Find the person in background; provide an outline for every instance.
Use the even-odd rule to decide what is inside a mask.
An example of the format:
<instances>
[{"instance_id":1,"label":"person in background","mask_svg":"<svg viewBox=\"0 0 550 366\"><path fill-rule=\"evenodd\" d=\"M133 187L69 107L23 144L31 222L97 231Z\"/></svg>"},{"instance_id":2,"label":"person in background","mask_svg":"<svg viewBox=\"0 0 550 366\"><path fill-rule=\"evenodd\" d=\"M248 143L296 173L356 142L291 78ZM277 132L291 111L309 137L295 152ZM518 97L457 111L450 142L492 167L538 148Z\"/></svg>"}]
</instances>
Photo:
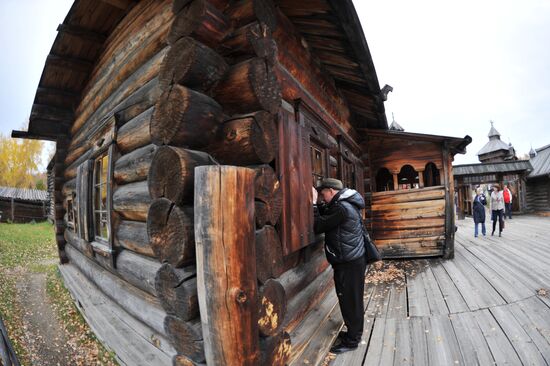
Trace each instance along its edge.
<instances>
[{"instance_id":1,"label":"person in background","mask_svg":"<svg viewBox=\"0 0 550 366\"><path fill-rule=\"evenodd\" d=\"M498 218L499 224L499 236L501 236L503 230L504 222L503 216L504 214L504 200L503 193L500 189L499 185L496 184L492 186L493 191L491 194L491 206L493 226L492 227L492 235L493 237L496 227L496 222Z\"/></svg>"},{"instance_id":2,"label":"person in background","mask_svg":"<svg viewBox=\"0 0 550 366\"><path fill-rule=\"evenodd\" d=\"M505 212L504 217L505 219L507 215L509 219L512 219L512 193L510 189L509 188L509 184L505 184L503 191L503 195L505 207Z\"/></svg>"},{"instance_id":3,"label":"person in background","mask_svg":"<svg viewBox=\"0 0 550 366\"><path fill-rule=\"evenodd\" d=\"M324 178L316 189L313 189L314 217L314 233L325 233L325 252L328 262L333 266L335 287L343 319L348 332L341 332L338 336L339 342L331 348L331 353L339 353L351 351L357 348L362 336L364 321L364 285L366 266L362 216L361 212L365 207L364 199L357 191L343 187L343 183L339 180L331 178ZM323 202L316 204L318 196L318 190Z\"/></svg>"},{"instance_id":4,"label":"person in background","mask_svg":"<svg viewBox=\"0 0 550 366\"><path fill-rule=\"evenodd\" d=\"M487 202L485 197L483 193L483 189L479 186L476 191L476 195L473 202L473 216L475 227L474 233L475 237L478 237L478 224L481 224L481 228L483 236L487 235L486 234L485 219L486 218L485 211L485 207Z\"/></svg>"}]
</instances>

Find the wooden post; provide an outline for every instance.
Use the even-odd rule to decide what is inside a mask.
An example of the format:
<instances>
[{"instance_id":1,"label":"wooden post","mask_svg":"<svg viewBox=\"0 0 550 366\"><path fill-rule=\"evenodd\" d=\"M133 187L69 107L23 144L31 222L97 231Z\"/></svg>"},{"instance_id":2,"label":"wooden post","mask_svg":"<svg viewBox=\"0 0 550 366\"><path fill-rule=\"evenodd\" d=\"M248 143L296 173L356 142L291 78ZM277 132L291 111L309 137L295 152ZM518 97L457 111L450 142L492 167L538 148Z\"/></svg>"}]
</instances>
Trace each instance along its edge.
<instances>
[{"instance_id":1,"label":"wooden post","mask_svg":"<svg viewBox=\"0 0 550 366\"><path fill-rule=\"evenodd\" d=\"M397 173L393 173L393 180L394 186L394 190L399 190L400 188L399 189L398 175Z\"/></svg>"},{"instance_id":2,"label":"wooden post","mask_svg":"<svg viewBox=\"0 0 550 366\"><path fill-rule=\"evenodd\" d=\"M14 205L14 198L11 198L11 220L13 224L14 220L14 216L15 218L14 213L15 208Z\"/></svg>"},{"instance_id":3,"label":"wooden post","mask_svg":"<svg viewBox=\"0 0 550 366\"><path fill-rule=\"evenodd\" d=\"M417 171L419 179L419 188L424 188L424 177L423 175L424 171L419 171L421 170Z\"/></svg>"},{"instance_id":4,"label":"wooden post","mask_svg":"<svg viewBox=\"0 0 550 366\"><path fill-rule=\"evenodd\" d=\"M230 166L202 166L195 169L195 231L197 266L197 285L205 351L207 364L214 365L258 365L259 352L257 290L254 230L254 183L255 173L252 169Z\"/></svg>"},{"instance_id":5,"label":"wooden post","mask_svg":"<svg viewBox=\"0 0 550 366\"><path fill-rule=\"evenodd\" d=\"M446 142L444 142L443 147L442 159L443 165L443 183L445 191L445 245L443 253L443 258L448 259L454 258L454 240L455 228L454 201L454 186L453 177L451 173L452 167L451 156Z\"/></svg>"}]
</instances>

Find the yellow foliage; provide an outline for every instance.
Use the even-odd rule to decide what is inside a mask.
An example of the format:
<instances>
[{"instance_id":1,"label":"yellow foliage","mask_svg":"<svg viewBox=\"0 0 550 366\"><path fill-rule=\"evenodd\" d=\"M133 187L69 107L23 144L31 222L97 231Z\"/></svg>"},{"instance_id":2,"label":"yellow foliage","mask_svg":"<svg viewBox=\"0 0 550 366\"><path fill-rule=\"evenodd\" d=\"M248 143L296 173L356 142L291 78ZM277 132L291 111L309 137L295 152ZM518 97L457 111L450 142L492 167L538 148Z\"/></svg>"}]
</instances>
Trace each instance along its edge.
<instances>
[{"instance_id":1,"label":"yellow foliage","mask_svg":"<svg viewBox=\"0 0 550 366\"><path fill-rule=\"evenodd\" d=\"M33 174L38 173L38 166L43 147L43 143L38 140L28 140L14 139L0 134L0 186L5 186L21 188L33 188L34 184Z\"/></svg>"}]
</instances>

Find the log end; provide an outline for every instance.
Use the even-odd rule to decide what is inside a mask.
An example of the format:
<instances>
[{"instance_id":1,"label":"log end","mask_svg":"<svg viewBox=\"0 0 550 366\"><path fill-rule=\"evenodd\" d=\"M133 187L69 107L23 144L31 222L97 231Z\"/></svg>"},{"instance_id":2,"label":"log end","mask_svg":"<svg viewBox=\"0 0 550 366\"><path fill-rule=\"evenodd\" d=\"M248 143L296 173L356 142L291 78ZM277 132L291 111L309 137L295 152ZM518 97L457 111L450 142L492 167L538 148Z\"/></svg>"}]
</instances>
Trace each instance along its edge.
<instances>
[{"instance_id":1,"label":"log end","mask_svg":"<svg viewBox=\"0 0 550 366\"><path fill-rule=\"evenodd\" d=\"M259 313L258 324L261 336L270 336L278 332L282 325L286 312L286 300L285 291L282 285L277 281L269 278L259 292Z\"/></svg>"}]
</instances>

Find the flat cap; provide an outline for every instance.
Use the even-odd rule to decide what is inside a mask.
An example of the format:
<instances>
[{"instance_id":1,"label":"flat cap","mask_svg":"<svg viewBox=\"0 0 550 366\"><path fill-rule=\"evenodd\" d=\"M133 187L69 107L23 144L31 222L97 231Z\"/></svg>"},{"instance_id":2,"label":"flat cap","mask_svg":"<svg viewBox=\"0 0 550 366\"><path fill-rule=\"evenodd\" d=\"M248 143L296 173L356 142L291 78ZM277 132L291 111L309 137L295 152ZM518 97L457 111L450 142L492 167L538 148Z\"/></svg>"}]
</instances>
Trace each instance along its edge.
<instances>
[{"instance_id":1,"label":"flat cap","mask_svg":"<svg viewBox=\"0 0 550 366\"><path fill-rule=\"evenodd\" d=\"M334 178L323 178L317 187L317 190L321 190L325 188L331 188L336 190L340 190L344 189L342 181L339 180Z\"/></svg>"}]
</instances>

